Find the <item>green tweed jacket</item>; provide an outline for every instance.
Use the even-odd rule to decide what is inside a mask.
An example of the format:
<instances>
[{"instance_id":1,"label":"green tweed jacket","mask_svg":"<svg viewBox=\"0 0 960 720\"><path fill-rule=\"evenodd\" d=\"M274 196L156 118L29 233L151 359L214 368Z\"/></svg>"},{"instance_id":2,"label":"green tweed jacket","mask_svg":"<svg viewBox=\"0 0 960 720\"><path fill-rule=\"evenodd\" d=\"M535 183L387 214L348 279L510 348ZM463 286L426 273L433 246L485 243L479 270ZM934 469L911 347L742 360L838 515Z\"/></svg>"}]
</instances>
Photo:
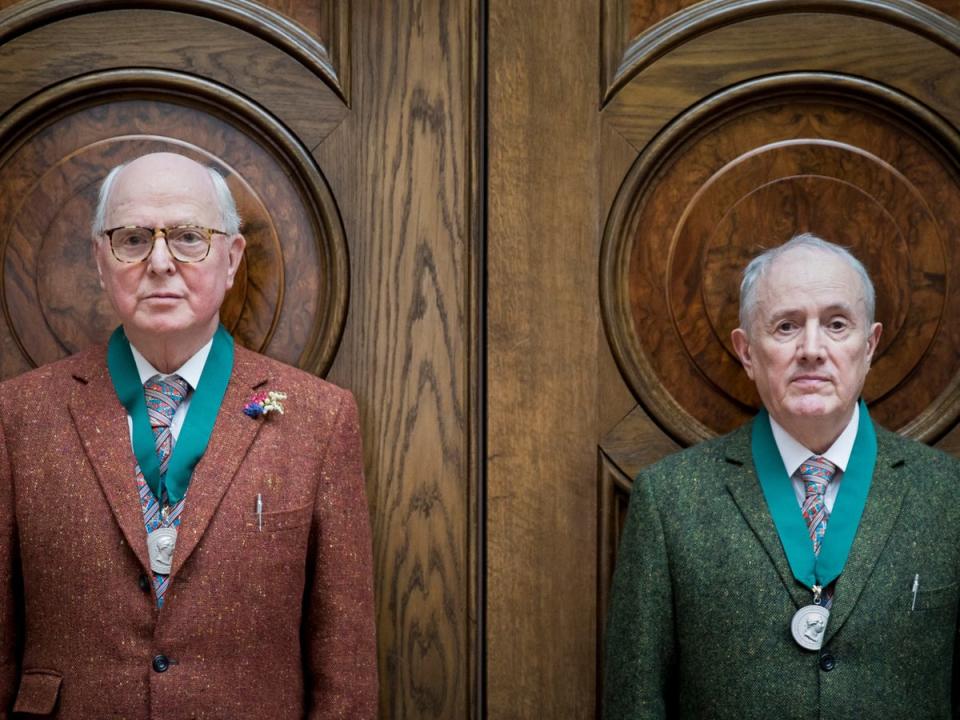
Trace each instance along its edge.
<instances>
[{"instance_id":1,"label":"green tweed jacket","mask_svg":"<svg viewBox=\"0 0 960 720\"><path fill-rule=\"evenodd\" d=\"M803 650L793 641L789 626L795 610L811 601L811 592L793 578L753 467L749 426L664 459L637 476L616 566L608 626L604 692L604 719L697 718L749 720L930 719L960 718L959 673L955 669L960 570L960 463L950 456L877 427L878 457L869 496L845 570L837 581L830 619L820 652ZM912 588L916 574L920 580L914 608Z\"/></svg>"}]
</instances>

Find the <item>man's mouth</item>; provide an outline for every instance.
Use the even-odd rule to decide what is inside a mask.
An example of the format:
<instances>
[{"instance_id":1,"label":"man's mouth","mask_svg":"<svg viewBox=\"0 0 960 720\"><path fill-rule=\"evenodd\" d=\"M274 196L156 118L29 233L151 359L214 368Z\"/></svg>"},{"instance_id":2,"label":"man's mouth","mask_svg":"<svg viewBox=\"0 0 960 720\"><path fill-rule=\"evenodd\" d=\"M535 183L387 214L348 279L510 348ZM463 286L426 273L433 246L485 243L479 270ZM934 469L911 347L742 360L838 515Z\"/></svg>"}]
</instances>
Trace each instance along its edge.
<instances>
[{"instance_id":1,"label":"man's mouth","mask_svg":"<svg viewBox=\"0 0 960 720\"><path fill-rule=\"evenodd\" d=\"M827 376L811 374L803 374L794 377L791 381L794 384L802 386L814 386L829 382L830 382L830 378Z\"/></svg>"}]
</instances>

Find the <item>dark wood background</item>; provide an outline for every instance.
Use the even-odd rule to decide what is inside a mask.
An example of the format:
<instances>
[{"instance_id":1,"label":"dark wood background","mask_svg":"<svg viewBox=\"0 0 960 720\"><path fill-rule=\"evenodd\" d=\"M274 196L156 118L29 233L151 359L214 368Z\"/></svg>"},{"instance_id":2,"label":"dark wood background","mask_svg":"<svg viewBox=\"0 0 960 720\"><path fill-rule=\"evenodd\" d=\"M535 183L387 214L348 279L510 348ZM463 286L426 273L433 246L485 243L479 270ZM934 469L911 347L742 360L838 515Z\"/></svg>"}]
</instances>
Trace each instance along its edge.
<instances>
[{"instance_id":1,"label":"dark wood background","mask_svg":"<svg viewBox=\"0 0 960 720\"><path fill-rule=\"evenodd\" d=\"M470 716L479 702L478 559L480 436L479 372L480 212L480 9L476 3L204 0L80 2L69 0L0 1L0 306L0 374L10 376L103 339L117 321L99 292L89 250L89 227L97 183L112 165L149 150L170 149L219 165L239 198L250 249L222 316L239 342L325 376L355 392L359 403L374 541L382 718L449 718Z\"/></svg>"},{"instance_id":2,"label":"dark wood background","mask_svg":"<svg viewBox=\"0 0 960 720\"><path fill-rule=\"evenodd\" d=\"M103 338L115 321L99 293L87 249L89 216L97 181L111 164L151 149L172 148L221 166L240 200L251 248L223 317L240 342L352 388L359 399L374 542L383 718L588 718L597 716L606 593L632 477L638 469L681 447L734 427L754 412L758 400L736 364L727 337L736 320L736 273L751 254L806 229L854 247L875 276L885 336L865 393L878 419L906 434L960 453L960 384L957 238L960 222L960 4L953 0L927 5L902 0L760 0L449 1L243 0L0 0L0 376L7 377Z\"/></svg>"},{"instance_id":3,"label":"dark wood background","mask_svg":"<svg viewBox=\"0 0 960 720\"><path fill-rule=\"evenodd\" d=\"M756 411L757 398L732 355L728 335L736 322L738 272L750 255L806 230L851 246L875 277L879 319L888 327L865 392L874 414L888 427L958 453L957 221L960 40L960 4L844 1L628 0L536 4L490 0L488 46L488 494L487 695L497 717L595 717L602 674L602 635L609 580L632 478L640 468L679 448L735 427Z\"/></svg>"}]
</instances>

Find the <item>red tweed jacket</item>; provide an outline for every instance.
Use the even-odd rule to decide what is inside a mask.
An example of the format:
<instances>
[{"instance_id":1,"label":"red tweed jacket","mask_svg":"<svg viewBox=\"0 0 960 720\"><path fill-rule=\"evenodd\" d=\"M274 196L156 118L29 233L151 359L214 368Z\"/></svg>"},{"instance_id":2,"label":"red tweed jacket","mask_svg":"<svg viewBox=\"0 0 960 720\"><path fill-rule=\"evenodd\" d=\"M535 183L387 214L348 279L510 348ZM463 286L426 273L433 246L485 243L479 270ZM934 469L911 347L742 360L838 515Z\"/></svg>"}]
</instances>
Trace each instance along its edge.
<instances>
[{"instance_id":1,"label":"red tweed jacket","mask_svg":"<svg viewBox=\"0 0 960 720\"><path fill-rule=\"evenodd\" d=\"M349 393L308 374L237 347L233 373L206 453L195 469L187 497L164 608L158 612L151 587L143 521L137 495L126 415L111 386L102 345L0 384L0 720L21 712L80 720L96 718L374 718L377 684L369 518L364 491L356 406ZM287 392L284 411L253 420L241 410L257 389ZM263 498L262 531L255 513L257 493Z\"/></svg>"}]
</instances>

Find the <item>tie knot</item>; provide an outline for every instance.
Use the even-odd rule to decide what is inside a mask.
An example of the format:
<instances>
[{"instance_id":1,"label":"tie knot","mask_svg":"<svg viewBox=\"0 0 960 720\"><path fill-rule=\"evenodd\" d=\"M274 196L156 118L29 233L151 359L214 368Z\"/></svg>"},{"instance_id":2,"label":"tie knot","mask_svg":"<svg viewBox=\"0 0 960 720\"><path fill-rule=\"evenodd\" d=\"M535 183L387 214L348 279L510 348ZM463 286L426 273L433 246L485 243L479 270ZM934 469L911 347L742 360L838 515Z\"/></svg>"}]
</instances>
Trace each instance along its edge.
<instances>
[{"instance_id":1,"label":"tie knot","mask_svg":"<svg viewBox=\"0 0 960 720\"><path fill-rule=\"evenodd\" d=\"M831 481L837 469L835 465L824 457L816 456L812 456L801 465L799 471L800 477L804 482L807 490L807 494L825 492L826 485Z\"/></svg>"},{"instance_id":2,"label":"tie knot","mask_svg":"<svg viewBox=\"0 0 960 720\"><path fill-rule=\"evenodd\" d=\"M172 375L166 378L155 375L144 384L144 392L148 415L152 427L169 427L176 411L186 396L189 388L187 382L177 375Z\"/></svg>"}]
</instances>

